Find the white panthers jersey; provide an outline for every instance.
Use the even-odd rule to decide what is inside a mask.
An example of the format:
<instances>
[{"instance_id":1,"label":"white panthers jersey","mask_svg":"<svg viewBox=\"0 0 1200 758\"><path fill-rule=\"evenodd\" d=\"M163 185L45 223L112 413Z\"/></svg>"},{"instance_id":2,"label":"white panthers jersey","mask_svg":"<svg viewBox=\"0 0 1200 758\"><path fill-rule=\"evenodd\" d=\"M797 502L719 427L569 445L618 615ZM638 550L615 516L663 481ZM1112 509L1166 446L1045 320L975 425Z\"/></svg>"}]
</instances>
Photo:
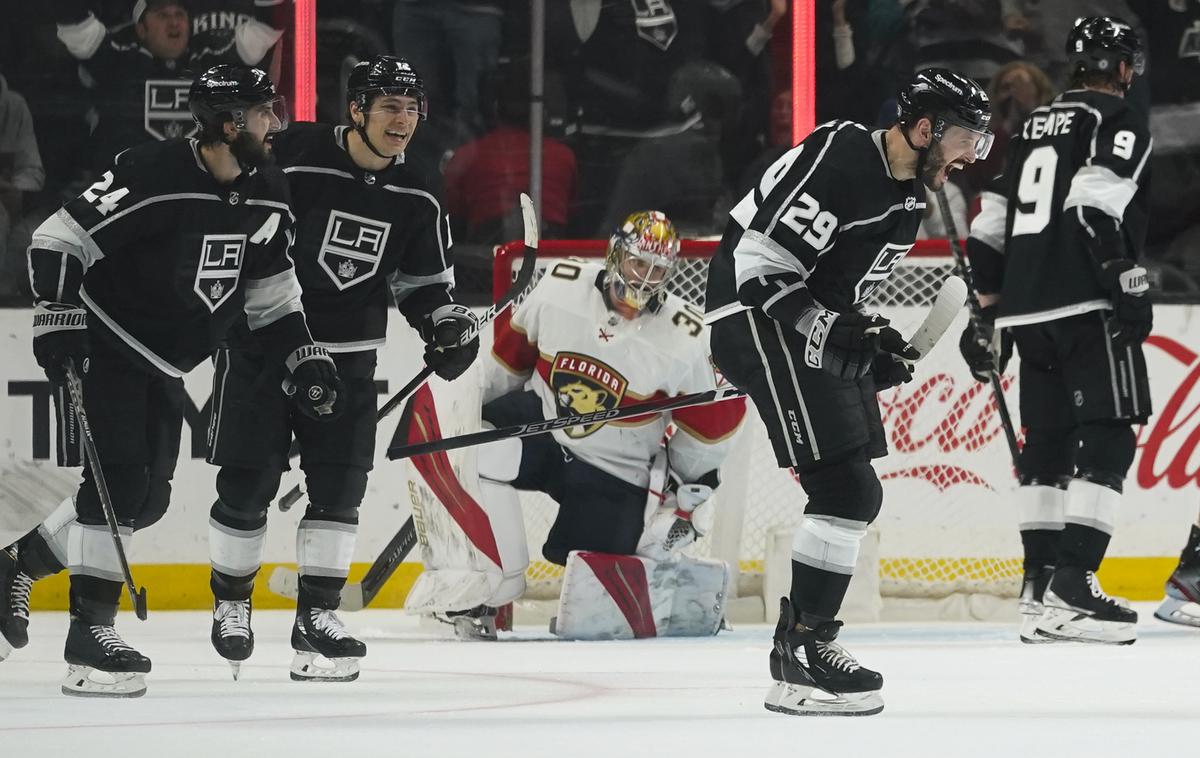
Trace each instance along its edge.
<instances>
[{"instance_id":1,"label":"white panthers jersey","mask_svg":"<svg viewBox=\"0 0 1200 758\"><path fill-rule=\"evenodd\" d=\"M710 357L708 329L703 325L703 315L676 296L669 295L656 311L645 310L635 319L627 320L608 308L602 288L603 265L565 260L553 265L509 321L498 321L492 359L486 369L485 402L525 386L540 397L545 418L586 413L657 399L711 390L719 381ZM553 431L556 441L578 458L637 486L647 486L651 461L670 422L678 429L670 444L670 469L688 483L719 467L745 412L744 399L736 398L719 403L680 409L670 413Z\"/></svg>"}]
</instances>

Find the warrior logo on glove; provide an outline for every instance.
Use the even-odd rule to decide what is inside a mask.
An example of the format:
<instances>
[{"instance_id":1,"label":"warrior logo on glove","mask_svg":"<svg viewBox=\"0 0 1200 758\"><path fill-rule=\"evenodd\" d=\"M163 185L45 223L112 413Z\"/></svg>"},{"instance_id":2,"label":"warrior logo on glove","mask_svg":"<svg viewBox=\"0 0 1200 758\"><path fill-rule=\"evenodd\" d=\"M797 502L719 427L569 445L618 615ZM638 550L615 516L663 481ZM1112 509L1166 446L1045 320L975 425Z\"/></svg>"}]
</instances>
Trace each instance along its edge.
<instances>
[{"instance_id":1,"label":"warrior logo on glove","mask_svg":"<svg viewBox=\"0 0 1200 758\"><path fill-rule=\"evenodd\" d=\"M607 364L584 355L561 351L553 359L549 382L556 392L558 413L560 417L613 409L619 406L624 397L628 382L625 377ZM601 423L564 429L564 433L574 439L585 437L599 430L605 424Z\"/></svg>"}]
</instances>

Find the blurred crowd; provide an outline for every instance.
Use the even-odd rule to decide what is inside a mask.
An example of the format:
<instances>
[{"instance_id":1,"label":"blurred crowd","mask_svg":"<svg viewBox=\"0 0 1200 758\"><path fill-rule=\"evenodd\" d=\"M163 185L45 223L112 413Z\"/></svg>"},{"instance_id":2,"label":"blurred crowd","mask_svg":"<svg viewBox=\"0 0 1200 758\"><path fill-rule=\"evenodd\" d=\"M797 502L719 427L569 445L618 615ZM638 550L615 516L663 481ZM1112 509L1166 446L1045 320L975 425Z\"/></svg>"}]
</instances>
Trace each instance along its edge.
<instances>
[{"instance_id":1,"label":"blurred crowd","mask_svg":"<svg viewBox=\"0 0 1200 758\"><path fill-rule=\"evenodd\" d=\"M543 219L546 237L603 238L631 211L652 207L665 211L688 237L720 235L727 212L772 160L791 145L791 0L546 0L542 162ZM963 235L978 206L979 188L1003 164L1004 144L1032 109L1054 98L1065 79L1065 35L1078 15L1117 15L1135 24L1150 50L1148 75L1136 82L1128 97L1149 120L1156 144L1151 169L1153 223L1146 250L1163 291L1200 294L1200 0L817 0L817 123L841 117L884 128L895 118L894 92L918 68L936 64L958 70L984 83L993 99L997 142L990 159L956 175L949 195L954 227ZM24 250L32 229L65 198L79 193L120 150L138 142L191 134L185 87L193 74L219 62L242 62L265 68L289 90L291 0L48 0L38 3L6 3L0 14L0 297L25 302ZM344 74L363 56L388 51L408 58L425 81L432 105L407 158L442 187L464 269L459 285L487 297L491 244L521 236L516 194L530 187L530 4L527 0L341 0L317 4L317 119L337 123L345 119ZM932 205L921 236L945 237L947 227Z\"/></svg>"}]
</instances>

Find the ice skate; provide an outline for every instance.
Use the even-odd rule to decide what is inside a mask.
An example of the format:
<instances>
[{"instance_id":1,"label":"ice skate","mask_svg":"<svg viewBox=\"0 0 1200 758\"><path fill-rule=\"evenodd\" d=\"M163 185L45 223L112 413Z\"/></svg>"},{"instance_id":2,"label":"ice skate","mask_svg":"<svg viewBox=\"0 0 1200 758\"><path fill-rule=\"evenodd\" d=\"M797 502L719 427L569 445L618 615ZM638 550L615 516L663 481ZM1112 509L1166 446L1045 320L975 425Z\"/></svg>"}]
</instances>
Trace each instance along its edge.
<instances>
[{"instance_id":1,"label":"ice skate","mask_svg":"<svg viewBox=\"0 0 1200 758\"><path fill-rule=\"evenodd\" d=\"M448 612L443 615L438 615L438 620L453 625L456 638L467 641L494 641L498 640L497 623L498 609L485 605L481 605L465 611Z\"/></svg>"},{"instance_id":2,"label":"ice skate","mask_svg":"<svg viewBox=\"0 0 1200 758\"><path fill-rule=\"evenodd\" d=\"M28 642L29 600L33 580L19 569L17 546L14 544L0 551L0 660L6 659L13 649L23 648Z\"/></svg>"},{"instance_id":3,"label":"ice skate","mask_svg":"<svg viewBox=\"0 0 1200 758\"><path fill-rule=\"evenodd\" d=\"M1137 613L1129 608L1126 601L1108 596L1101 587L1093 572L1077 568L1057 568L1044 596L1045 611L1038 621L1036 627L1037 634L1054 640L1075 641L1108 644L1131 644L1136 641Z\"/></svg>"},{"instance_id":4,"label":"ice skate","mask_svg":"<svg viewBox=\"0 0 1200 758\"><path fill-rule=\"evenodd\" d=\"M796 628L794 611L788 598L781 599L780 619L774 635L774 648L770 655L770 670L774 682L763 704L767 710L792 715L819 716L864 716L880 713L884 706L880 693L883 678L879 673L862 667L844 648L834 642L842 622L829 621L813 629Z\"/></svg>"},{"instance_id":5,"label":"ice skate","mask_svg":"<svg viewBox=\"0 0 1200 758\"><path fill-rule=\"evenodd\" d=\"M1193 565L1186 565L1182 560L1166 583L1166 597L1154 614L1156 618L1171 623L1200 628L1200 563Z\"/></svg>"},{"instance_id":6,"label":"ice skate","mask_svg":"<svg viewBox=\"0 0 1200 758\"><path fill-rule=\"evenodd\" d=\"M1042 644L1057 641L1037 633L1037 624L1045 611L1043 600L1045 591L1053 575L1053 566L1043 566L1034 570L1026 570L1019 600L1019 610L1021 614L1020 641L1026 644Z\"/></svg>"},{"instance_id":7,"label":"ice skate","mask_svg":"<svg viewBox=\"0 0 1200 758\"><path fill-rule=\"evenodd\" d=\"M151 671L151 661L123 641L111 624L91 624L74 617L69 627L64 656L70 668L62 683L62 692L67 695L87 697L141 697L146 691L144 675Z\"/></svg>"},{"instance_id":8,"label":"ice skate","mask_svg":"<svg viewBox=\"0 0 1200 758\"><path fill-rule=\"evenodd\" d=\"M254 636L251 627L251 601L247 600L215 600L211 638L214 649L229 662L234 680L238 680L241 662L249 658L254 649Z\"/></svg>"},{"instance_id":9,"label":"ice skate","mask_svg":"<svg viewBox=\"0 0 1200 758\"><path fill-rule=\"evenodd\" d=\"M291 666L291 679L298 681L353 681L359 676L359 659L365 656L366 650L365 644L351 636L333 610L318 608L300 608L297 614L291 637L292 645L296 653Z\"/></svg>"}]
</instances>

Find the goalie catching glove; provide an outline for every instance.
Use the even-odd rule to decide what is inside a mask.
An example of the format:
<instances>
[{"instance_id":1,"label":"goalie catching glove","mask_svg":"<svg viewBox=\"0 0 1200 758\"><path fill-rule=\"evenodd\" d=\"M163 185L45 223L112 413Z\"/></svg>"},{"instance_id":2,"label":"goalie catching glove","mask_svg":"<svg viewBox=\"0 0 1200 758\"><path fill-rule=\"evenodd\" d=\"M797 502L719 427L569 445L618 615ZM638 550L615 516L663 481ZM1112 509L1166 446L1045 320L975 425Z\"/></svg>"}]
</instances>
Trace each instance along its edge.
<instances>
[{"instance_id":1,"label":"goalie catching glove","mask_svg":"<svg viewBox=\"0 0 1200 758\"><path fill-rule=\"evenodd\" d=\"M344 408L344 402L339 402L344 396L344 389L333 360L325 349L315 345L304 345L293 352L284 362L291 378L284 383L285 392L292 397L302 414L318 421L331 421L340 416Z\"/></svg>"},{"instance_id":2,"label":"goalie catching glove","mask_svg":"<svg viewBox=\"0 0 1200 758\"><path fill-rule=\"evenodd\" d=\"M975 381L985 383L990 381L990 375L993 371L1003 374L1012 355L1013 349L1013 338L1009 330L1001 330L998 336L994 327L998 305L990 305L981 309L979 325L968 324L961 335L959 345L960 351Z\"/></svg>"},{"instance_id":3,"label":"goalie catching glove","mask_svg":"<svg viewBox=\"0 0 1200 758\"><path fill-rule=\"evenodd\" d=\"M420 336L426 344L424 359L428 367L444 380L453 380L466 371L476 358L479 348L479 338L477 333L465 344L458 344L464 335L477 328L477 319L468 308L460 304L450 304L438 307L426 317L420 328Z\"/></svg>"},{"instance_id":4,"label":"goalie catching glove","mask_svg":"<svg viewBox=\"0 0 1200 758\"><path fill-rule=\"evenodd\" d=\"M638 555L658 561L669 560L709 531L714 519L712 499L713 488L705 484L693 484L679 485L649 519L636 549Z\"/></svg>"}]
</instances>

